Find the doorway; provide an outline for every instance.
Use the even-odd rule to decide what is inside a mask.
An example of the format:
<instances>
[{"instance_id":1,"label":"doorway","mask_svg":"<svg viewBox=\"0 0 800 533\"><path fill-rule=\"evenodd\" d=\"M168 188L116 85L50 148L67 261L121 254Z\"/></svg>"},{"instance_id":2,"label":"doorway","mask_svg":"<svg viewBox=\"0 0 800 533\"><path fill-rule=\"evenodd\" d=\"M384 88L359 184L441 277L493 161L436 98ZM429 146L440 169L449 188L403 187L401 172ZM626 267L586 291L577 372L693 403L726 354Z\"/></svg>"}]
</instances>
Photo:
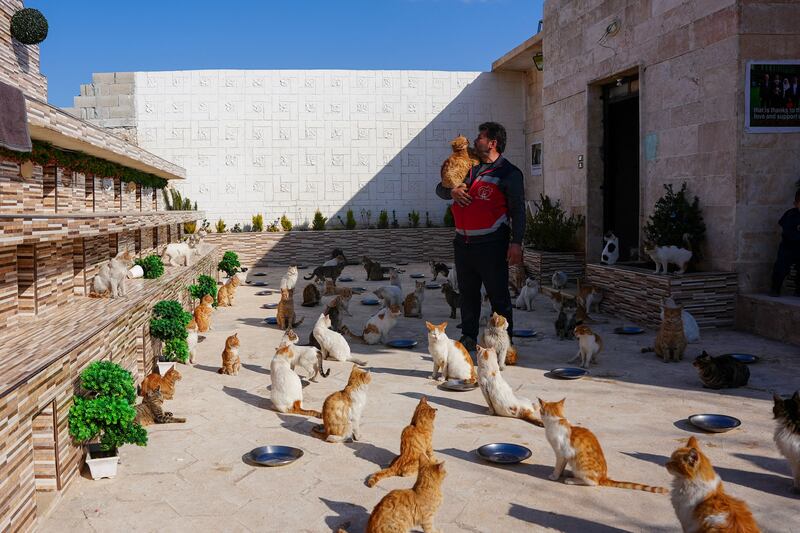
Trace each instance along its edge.
<instances>
[{"instance_id":1,"label":"doorway","mask_svg":"<svg viewBox=\"0 0 800 533\"><path fill-rule=\"evenodd\" d=\"M612 232L619 238L619 261L631 261L631 248L639 248L640 222L639 145L639 91L638 77L619 80L603 87L603 150L604 174L602 186L603 194L603 233Z\"/></svg>"}]
</instances>

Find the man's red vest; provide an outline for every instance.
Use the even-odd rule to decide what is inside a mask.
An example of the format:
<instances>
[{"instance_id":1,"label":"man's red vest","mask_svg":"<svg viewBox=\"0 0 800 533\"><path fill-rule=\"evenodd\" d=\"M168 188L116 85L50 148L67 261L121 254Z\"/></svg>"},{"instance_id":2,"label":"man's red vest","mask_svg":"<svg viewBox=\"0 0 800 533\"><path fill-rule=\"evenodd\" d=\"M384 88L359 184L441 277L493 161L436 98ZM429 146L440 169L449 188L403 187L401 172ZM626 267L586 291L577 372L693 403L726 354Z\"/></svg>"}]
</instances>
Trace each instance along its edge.
<instances>
[{"instance_id":1,"label":"man's red vest","mask_svg":"<svg viewBox=\"0 0 800 533\"><path fill-rule=\"evenodd\" d=\"M487 169L473 179L471 169L468 180L472 179L468 191L472 199L471 203L465 207L453 203L451 209L455 222L456 232L462 235L468 240L470 236L480 236L492 233L499 229L501 225L508 222L508 207L506 198L498 185L501 177L490 175L500 169L503 165Z\"/></svg>"}]
</instances>

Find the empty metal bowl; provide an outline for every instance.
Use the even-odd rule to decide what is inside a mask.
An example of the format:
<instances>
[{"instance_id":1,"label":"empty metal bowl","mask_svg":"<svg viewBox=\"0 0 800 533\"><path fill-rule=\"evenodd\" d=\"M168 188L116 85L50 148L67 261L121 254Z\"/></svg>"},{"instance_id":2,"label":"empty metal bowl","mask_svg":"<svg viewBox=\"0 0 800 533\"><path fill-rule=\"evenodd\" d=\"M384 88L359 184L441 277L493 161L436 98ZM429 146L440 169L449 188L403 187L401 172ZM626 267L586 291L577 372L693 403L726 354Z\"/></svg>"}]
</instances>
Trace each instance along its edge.
<instances>
[{"instance_id":1,"label":"empty metal bowl","mask_svg":"<svg viewBox=\"0 0 800 533\"><path fill-rule=\"evenodd\" d=\"M273 293L273 292L268 290L266 291L260 291L256 293L255 294L259 296L266 296L274 294Z\"/></svg>"},{"instance_id":2,"label":"empty metal bowl","mask_svg":"<svg viewBox=\"0 0 800 533\"><path fill-rule=\"evenodd\" d=\"M631 335L640 334L644 332L643 328L636 326L622 326L614 329L614 333L618 334L627 335Z\"/></svg>"},{"instance_id":3,"label":"empty metal bowl","mask_svg":"<svg viewBox=\"0 0 800 533\"><path fill-rule=\"evenodd\" d=\"M426 284L426 288L431 289L438 289L442 287L442 284L440 283L434 282L430 282Z\"/></svg>"},{"instance_id":4,"label":"empty metal bowl","mask_svg":"<svg viewBox=\"0 0 800 533\"><path fill-rule=\"evenodd\" d=\"M717 433L723 433L740 426L742 422L738 419L727 415L717 414L697 414L689 417L688 419L691 424L705 431Z\"/></svg>"},{"instance_id":5,"label":"empty metal bowl","mask_svg":"<svg viewBox=\"0 0 800 533\"><path fill-rule=\"evenodd\" d=\"M304 455L303 450L294 447L275 445L269 445L253 449L249 454L248 458L253 462L260 465L273 467L287 465L292 463Z\"/></svg>"},{"instance_id":6,"label":"empty metal bowl","mask_svg":"<svg viewBox=\"0 0 800 533\"><path fill-rule=\"evenodd\" d=\"M478 382L468 382L467 380L457 379L450 379L440 384L439 387L448 390L457 391L461 392L473 390L478 387Z\"/></svg>"},{"instance_id":7,"label":"empty metal bowl","mask_svg":"<svg viewBox=\"0 0 800 533\"><path fill-rule=\"evenodd\" d=\"M253 276L255 276L262 277L267 275L266 273L262 272L258 272L253 274Z\"/></svg>"},{"instance_id":8,"label":"empty metal bowl","mask_svg":"<svg viewBox=\"0 0 800 533\"><path fill-rule=\"evenodd\" d=\"M516 337L534 337L537 333L532 329L514 329L513 332L513 336Z\"/></svg>"},{"instance_id":9,"label":"empty metal bowl","mask_svg":"<svg viewBox=\"0 0 800 533\"><path fill-rule=\"evenodd\" d=\"M343 276L338 278L338 281L345 282L352 282L353 280L353 278L348 276Z\"/></svg>"},{"instance_id":10,"label":"empty metal bowl","mask_svg":"<svg viewBox=\"0 0 800 533\"><path fill-rule=\"evenodd\" d=\"M404 266L409 264L408 261L399 261L395 263L400 266Z\"/></svg>"},{"instance_id":11,"label":"empty metal bowl","mask_svg":"<svg viewBox=\"0 0 800 533\"><path fill-rule=\"evenodd\" d=\"M257 281L250 283L255 286L267 286L268 284L268 282L262 281Z\"/></svg>"},{"instance_id":12,"label":"empty metal bowl","mask_svg":"<svg viewBox=\"0 0 800 533\"><path fill-rule=\"evenodd\" d=\"M561 379L577 379L581 378L589 373L589 371L585 369L576 367L563 367L561 368L552 369L549 373L554 376Z\"/></svg>"},{"instance_id":13,"label":"empty metal bowl","mask_svg":"<svg viewBox=\"0 0 800 533\"><path fill-rule=\"evenodd\" d=\"M372 298L365 298L361 300L361 304L372 306L377 305L380 303L378 299Z\"/></svg>"},{"instance_id":14,"label":"empty metal bowl","mask_svg":"<svg viewBox=\"0 0 800 533\"><path fill-rule=\"evenodd\" d=\"M276 325L277 323L277 318L275 317L268 317L264 319L264 323L265 322L270 325Z\"/></svg>"},{"instance_id":15,"label":"empty metal bowl","mask_svg":"<svg viewBox=\"0 0 800 533\"><path fill-rule=\"evenodd\" d=\"M417 345L417 341L412 339L395 339L387 342L386 345L391 347L398 348L412 348Z\"/></svg>"},{"instance_id":16,"label":"empty metal bowl","mask_svg":"<svg viewBox=\"0 0 800 533\"><path fill-rule=\"evenodd\" d=\"M476 451L480 457L488 461L501 464L512 464L521 462L532 456L531 449L520 445L508 443L493 443L481 446Z\"/></svg>"},{"instance_id":17,"label":"empty metal bowl","mask_svg":"<svg viewBox=\"0 0 800 533\"><path fill-rule=\"evenodd\" d=\"M419 273L414 273L409 276L412 278L417 279L424 278L425 276L425 274Z\"/></svg>"},{"instance_id":18,"label":"empty metal bowl","mask_svg":"<svg viewBox=\"0 0 800 533\"><path fill-rule=\"evenodd\" d=\"M278 307L278 303L266 303L268 304L264 304L262 307L266 309L275 309Z\"/></svg>"},{"instance_id":19,"label":"empty metal bowl","mask_svg":"<svg viewBox=\"0 0 800 533\"><path fill-rule=\"evenodd\" d=\"M725 354L730 356L736 360L743 363L747 364L751 364L757 362L760 358L757 356L752 354L742 353L731 353Z\"/></svg>"}]
</instances>

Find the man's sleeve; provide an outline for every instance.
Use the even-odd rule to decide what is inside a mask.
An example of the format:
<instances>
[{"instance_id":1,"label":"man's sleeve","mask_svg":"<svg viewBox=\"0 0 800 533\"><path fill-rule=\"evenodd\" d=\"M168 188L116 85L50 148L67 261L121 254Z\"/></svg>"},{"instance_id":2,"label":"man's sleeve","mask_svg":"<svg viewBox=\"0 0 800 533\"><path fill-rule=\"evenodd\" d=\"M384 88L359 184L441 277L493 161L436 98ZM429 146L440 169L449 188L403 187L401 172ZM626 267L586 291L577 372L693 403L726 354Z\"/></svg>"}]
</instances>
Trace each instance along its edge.
<instances>
[{"instance_id":1,"label":"man's sleeve","mask_svg":"<svg viewBox=\"0 0 800 533\"><path fill-rule=\"evenodd\" d=\"M505 193L509 208L512 230L511 243L522 244L525 231L526 219L524 189L524 179L521 171L517 170L505 179L506 187Z\"/></svg>"},{"instance_id":2,"label":"man's sleeve","mask_svg":"<svg viewBox=\"0 0 800 533\"><path fill-rule=\"evenodd\" d=\"M440 181L436 187L436 193L439 198L446 200L452 200L451 190L443 186Z\"/></svg>"}]
</instances>

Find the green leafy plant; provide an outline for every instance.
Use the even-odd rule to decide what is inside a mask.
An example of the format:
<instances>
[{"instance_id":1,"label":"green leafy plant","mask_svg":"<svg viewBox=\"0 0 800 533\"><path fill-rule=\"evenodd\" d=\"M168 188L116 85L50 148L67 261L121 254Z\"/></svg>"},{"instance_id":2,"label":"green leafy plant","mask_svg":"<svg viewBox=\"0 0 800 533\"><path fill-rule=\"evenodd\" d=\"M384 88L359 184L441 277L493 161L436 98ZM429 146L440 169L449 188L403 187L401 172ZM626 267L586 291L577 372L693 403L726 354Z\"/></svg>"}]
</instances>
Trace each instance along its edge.
<instances>
[{"instance_id":1,"label":"green leafy plant","mask_svg":"<svg viewBox=\"0 0 800 533\"><path fill-rule=\"evenodd\" d=\"M419 226L420 219L420 215L417 211L413 210L408 214L409 223L410 227L414 228L418 228Z\"/></svg>"},{"instance_id":2,"label":"green leafy plant","mask_svg":"<svg viewBox=\"0 0 800 533\"><path fill-rule=\"evenodd\" d=\"M280 221L281 226L283 230L287 232L292 230L293 225L289 218L288 218L285 214L281 216Z\"/></svg>"},{"instance_id":3,"label":"green leafy plant","mask_svg":"<svg viewBox=\"0 0 800 533\"><path fill-rule=\"evenodd\" d=\"M217 233L224 233L226 230L226 226L225 222L221 219L219 219L216 224L215 228Z\"/></svg>"},{"instance_id":4,"label":"green leafy plant","mask_svg":"<svg viewBox=\"0 0 800 533\"><path fill-rule=\"evenodd\" d=\"M448 205L445 212L443 222L445 227L455 227L455 223L450 204Z\"/></svg>"},{"instance_id":5,"label":"green leafy plant","mask_svg":"<svg viewBox=\"0 0 800 533\"><path fill-rule=\"evenodd\" d=\"M152 313L155 318L160 319L179 320L185 328L192 319L192 315L184 310L180 302L176 300L163 300L158 302L154 305Z\"/></svg>"},{"instance_id":6,"label":"green leafy plant","mask_svg":"<svg viewBox=\"0 0 800 533\"><path fill-rule=\"evenodd\" d=\"M186 222L183 224L184 232L188 234L194 234L196 231L197 226L196 225L196 221L192 221L194 222Z\"/></svg>"},{"instance_id":7,"label":"green leafy plant","mask_svg":"<svg viewBox=\"0 0 800 533\"><path fill-rule=\"evenodd\" d=\"M269 224L267 227L266 231L269 232L281 232L282 228L280 224L280 220L276 218L276 220Z\"/></svg>"},{"instance_id":8,"label":"green leafy plant","mask_svg":"<svg viewBox=\"0 0 800 533\"><path fill-rule=\"evenodd\" d=\"M262 214L252 215L252 232L263 232L264 229L263 216Z\"/></svg>"},{"instance_id":9,"label":"green leafy plant","mask_svg":"<svg viewBox=\"0 0 800 533\"><path fill-rule=\"evenodd\" d=\"M321 231L325 229L325 226L328 219L322 215L321 210L317 209L314 216L312 223L312 229L317 231Z\"/></svg>"},{"instance_id":10,"label":"green leafy plant","mask_svg":"<svg viewBox=\"0 0 800 533\"><path fill-rule=\"evenodd\" d=\"M209 276L205 275L200 275L197 280L197 284L191 285L188 288L190 295L194 298L200 300L207 294L210 294L214 300L213 305L215 308L217 305L216 301L217 291L217 284L215 280Z\"/></svg>"},{"instance_id":11,"label":"green leafy plant","mask_svg":"<svg viewBox=\"0 0 800 533\"><path fill-rule=\"evenodd\" d=\"M31 8L25 8L18 11L12 16L10 27L12 37L23 44L30 45L35 45L44 41L48 34L49 29L47 20L39 10Z\"/></svg>"},{"instance_id":12,"label":"green leafy plant","mask_svg":"<svg viewBox=\"0 0 800 533\"><path fill-rule=\"evenodd\" d=\"M644 228L645 240L649 244L657 246L670 246L685 247L684 235L688 235L694 255L698 257L700 246L704 240L706 228L699 205L699 200L696 195L690 204L687 193L687 184L683 183L680 190L676 193L671 185L664 185L665 193L656 203L653 212Z\"/></svg>"},{"instance_id":13,"label":"green leafy plant","mask_svg":"<svg viewBox=\"0 0 800 533\"><path fill-rule=\"evenodd\" d=\"M165 209L169 211L179 210L186 211L196 210L196 202L193 210L192 203L188 197L184 198L178 190L170 188L164 188L162 191Z\"/></svg>"},{"instance_id":14,"label":"green leafy plant","mask_svg":"<svg viewBox=\"0 0 800 533\"><path fill-rule=\"evenodd\" d=\"M135 264L141 266L144 273L143 277L146 279L156 279L164 274L164 266L161 257L155 254L151 254L143 258L135 260Z\"/></svg>"},{"instance_id":15,"label":"green leafy plant","mask_svg":"<svg viewBox=\"0 0 800 533\"><path fill-rule=\"evenodd\" d=\"M388 229L389 225L388 216L388 212L385 210L381 210L378 217L377 224L377 229Z\"/></svg>"},{"instance_id":16,"label":"green leafy plant","mask_svg":"<svg viewBox=\"0 0 800 533\"><path fill-rule=\"evenodd\" d=\"M357 228L357 223L355 219L354 214L352 209L348 209L346 213L345 229L349 230L353 230Z\"/></svg>"},{"instance_id":17,"label":"green leafy plant","mask_svg":"<svg viewBox=\"0 0 800 533\"><path fill-rule=\"evenodd\" d=\"M584 218L580 215L571 215L567 217L565 211L561 208L560 200L553 203L549 196L540 194L540 203L533 202L538 211L533 215L529 210L526 215L526 227L524 240L525 244L541 251L553 251L566 252L575 250L577 230L584 225Z\"/></svg>"},{"instance_id":18,"label":"green leafy plant","mask_svg":"<svg viewBox=\"0 0 800 533\"><path fill-rule=\"evenodd\" d=\"M218 270L223 271L227 274L228 277L231 277L239 271L241 267L238 256L235 252L231 251L226 251L223 255L222 260L218 264Z\"/></svg>"},{"instance_id":19,"label":"green leafy plant","mask_svg":"<svg viewBox=\"0 0 800 533\"><path fill-rule=\"evenodd\" d=\"M187 341L179 338L174 338L166 341L162 350L162 359L165 361L177 361L181 363L186 363L189 358L189 349Z\"/></svg>"},{"instance_id":20,"label":"green leafy plant","mask_svg":"<svg viewBox=\"0 0 800 533\"><path fill-rule=\"evenodd\" d=\"M108 361L94 361L81 373L81 383L82 393L75 397L68 416L69 433L77 443L86 443L99 437L101 448L105 451L112 451L127 443L143 446L147 445L147 432L142 426L134 422L136 411L134 407L136 396L132 374L119 365Z\"/></svg>"},{"instance_id":21,"label":"green leafy plant","mask_svg":"<svg viewBox=\"0 0 800 533\"><path fill-rule=\"evenodd\" d=\"M168 340L177 338L186 339L188 335L185 324L180 319L155 318L151 318L150 323L150 335L157 338L163 342L167 342Z\"/></svg>"}]
</instances>

